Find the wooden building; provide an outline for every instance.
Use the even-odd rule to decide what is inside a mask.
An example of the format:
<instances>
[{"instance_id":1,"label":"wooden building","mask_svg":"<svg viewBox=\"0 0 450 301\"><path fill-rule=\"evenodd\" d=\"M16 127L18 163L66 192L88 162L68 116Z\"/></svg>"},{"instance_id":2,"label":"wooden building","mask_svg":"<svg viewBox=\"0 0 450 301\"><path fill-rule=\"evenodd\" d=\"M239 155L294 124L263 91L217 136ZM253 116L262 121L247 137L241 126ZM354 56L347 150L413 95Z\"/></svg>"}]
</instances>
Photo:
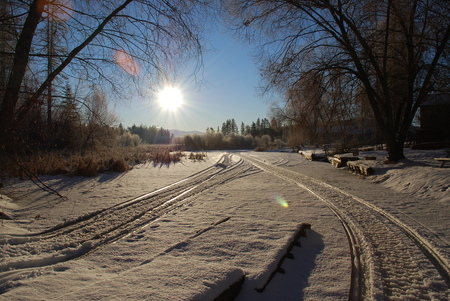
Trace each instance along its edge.
<instances>
[{"instance_id":1,"label":"wooden building","mask_svg":"<svg viewBox=\"0 0 450 301\"><path fill-rule=\"evenodd\" d=\"M441 144L445 147L447 147L446 142L450 143L450 94L436 94L434 95L430 95L427 100L420 105L420 128L417 134L416 139L418 144L433 143Z\"/></svg>"}]
</instances>

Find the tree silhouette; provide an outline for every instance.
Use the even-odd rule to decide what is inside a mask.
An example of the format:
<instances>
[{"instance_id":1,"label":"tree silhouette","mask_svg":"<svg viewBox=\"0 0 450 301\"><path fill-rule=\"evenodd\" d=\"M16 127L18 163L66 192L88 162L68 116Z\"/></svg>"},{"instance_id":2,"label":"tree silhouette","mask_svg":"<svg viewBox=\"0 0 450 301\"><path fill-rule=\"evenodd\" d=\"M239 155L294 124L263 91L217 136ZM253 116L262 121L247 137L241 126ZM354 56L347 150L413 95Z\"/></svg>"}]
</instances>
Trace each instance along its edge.
<instances>
[{"instance_id":1,"label":"tree silhouette","mask_svg":"<svg viewBox=\"0 0 450 301\"><path fill-rule=\"evenodd\" d=\"M99 84L109 85L114 94L124 97L133 85L140 80L147 83L154 83L168 77L173 70L187 56L200 56L202 49L198 33L193 31L203 28L199 24L205 21L202 14L209 1L185 0L166 1L146 0L123 0L119 2L111 0L99 1L77 1L75 6L68 5L63 1L26 0L28 1L7 1L14 15L7 17L15 20L18 36L7 52L1 55L11 57L11 64L7 65L6 86L1 100L0 115L0 145L4 146L12 141L12 133L30 112L41 105L44 93L56 78L62 76L76 80L91 80ZM46 76L36 76L44 64L48 66L48 58L53 55L38 37L42 33L43 19L51 17L60 22L65 23L68 31L64 43L68 52L58 55L58 62ZM36 87L24 94L25 80L28 74L32 74ZM1 21L2 29L9 23Z\"/></svg>"},{"instance_id":2,"label":"tree silhouette","mask_svg":"<svg viewBox=\"0 0 450 301\"><path fill-rule=\"evenodd\" d=\"M251 0L247 1L225 0L224 5L229 14L229 19L247 38L260 41L259 54L261 71L267 82L266 90L273 89L284 93L291 87L295 86L304 75L311 72L324 75L345 75L349 83L363 91L387 145L389 159L394 161L404 158L403 148L407 133L419 106L429 95L444 87L448 90L448 81L450 70L448 53L450 34L450 7L447 1L431 0L354 0L350 1L314 0Z\"/></svg>"}]
</instances>

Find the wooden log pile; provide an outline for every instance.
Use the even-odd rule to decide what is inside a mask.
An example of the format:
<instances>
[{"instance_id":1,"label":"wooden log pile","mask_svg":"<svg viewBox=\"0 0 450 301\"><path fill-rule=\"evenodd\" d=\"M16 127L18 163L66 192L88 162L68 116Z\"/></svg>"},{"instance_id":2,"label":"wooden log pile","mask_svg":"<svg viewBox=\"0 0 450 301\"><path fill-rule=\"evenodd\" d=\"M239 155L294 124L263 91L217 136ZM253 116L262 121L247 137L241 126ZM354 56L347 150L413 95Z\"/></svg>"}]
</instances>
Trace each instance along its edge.
<instances>
[{"instance_id":1,"label":"wooden log pile","mask_svg":"<svg viewBox=\"0 0 450 301\"><path fill-rule=\"evenodd\" d=\"M336 155L336 156L329 158L330 163L334 166L338 168L339 168L346 165L348 161L354 161L359 160L359 157L353 156L340 156Z\"/></svg>"},{"instance_id":2,"label":"wooden log pile","mask_svg":"<svg viewBox=\"0 0 450 301\"><path fill-rule=\"evenodd\" d=\"M314 161L326 161L326 155L323 153L315 153L299 151L300 154L304 156L307 160Z\"/></svg>"},{"instance_id":3,"label":"wooden log pile","mask_svg":"<svg viewBox=\"0 0 450 301\"><path fill-rule=\"evenodd\" d=\"M373 168L365 164L355 161L348 161L347 163L347 167L350 172L352 172L366 176L372 175L374 172Z\"/></svg>"}]
</instances>

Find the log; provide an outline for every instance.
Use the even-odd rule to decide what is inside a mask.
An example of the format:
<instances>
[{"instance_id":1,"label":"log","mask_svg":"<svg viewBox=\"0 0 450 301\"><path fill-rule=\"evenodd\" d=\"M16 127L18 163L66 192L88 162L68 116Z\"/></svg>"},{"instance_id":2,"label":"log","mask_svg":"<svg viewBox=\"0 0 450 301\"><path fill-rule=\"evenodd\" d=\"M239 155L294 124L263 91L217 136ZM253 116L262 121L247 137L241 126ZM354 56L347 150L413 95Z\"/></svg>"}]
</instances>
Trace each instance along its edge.
<instances>
[{"instance_id":1,"label":"log","mask_svg":"<svg viewBox=\"0 0 450 301\"><path fill-rule=\"evenodd\" d=\"M373 168L365 164L359 162L353 161L348 161L347 164L348 170L352 172L366 176L372 175L374 172Z\"/></svg>"},{"instance_id":2,"label":"log","mask_svg":"<svg viewBox=\"0 0 450 301\"><path fill-rule=\"evenodd\" d=\"M331 164L334 166L339 168L346 165L346 163L350 161L354 161L359 160L359 157L353 156L342 156L336 155L330 159Z\"/></svg>"},{"instance_id":3,"label":"log","mask_svg":"<svg viewBox=\"0 0 450 301\"><path fill-rule=\"evenodd\" d=\"M333 157L329 157L329 161L332 165L336 167L340 167L341 165L341 160L337 158Z\"/></svg>"}]
</instances>

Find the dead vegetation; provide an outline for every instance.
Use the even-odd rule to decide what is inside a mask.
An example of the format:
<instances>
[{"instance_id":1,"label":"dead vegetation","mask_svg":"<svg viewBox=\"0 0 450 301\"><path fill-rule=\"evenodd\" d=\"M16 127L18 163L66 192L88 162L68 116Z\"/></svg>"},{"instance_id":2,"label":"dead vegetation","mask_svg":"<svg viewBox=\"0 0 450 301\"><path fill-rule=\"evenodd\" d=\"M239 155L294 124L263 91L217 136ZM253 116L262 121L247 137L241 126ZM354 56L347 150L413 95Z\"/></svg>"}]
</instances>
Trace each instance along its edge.
<instances>
[{"instance_id":1,"label":"dead vegetation","mask_svg":"<svg viewBox=\"0 0 450 301\"><path fill-rule=\"evenodd\" d=\"M204 160L205 156L206 158L206 153L200 152L202 153L195 153L191 152L188 158L191 160L197 161Z\"/></svg>"},{"instance_id":2,"label":"dead vegetation","mask_svg":"<svg viewBox=\"0 0 450 301\"><path fill-rule=\"evenodd\" d=\"M179 151L175 152L171 152L170 150L163 150L165 151L158 152L153 160L154 164L168 164L175 163L181 161L182 157L184 156L183 152Z\"/></svg>"},{"instance_id":3,"label":"dead vegetation","mask_svg":"<svg viewBox=\"0 0 450 301\"><path fill-rule=\"evenodd\" d=\"M169 164L180 162L184 154L181 150L175 150L171 145L141 145L134 147L126 147L106 148L94 151L90 151L82 153L60 151L44 152L36 152L22 155L8 156L4 154L1 159L1 177L9 176L24 179L35 177L42 175L50 175L67 174L70 176L78 176L93 177L100 173L111 172L125 172L132 168L133 165L150 163L159 164Z\"/></svg>"}]
</instances>

